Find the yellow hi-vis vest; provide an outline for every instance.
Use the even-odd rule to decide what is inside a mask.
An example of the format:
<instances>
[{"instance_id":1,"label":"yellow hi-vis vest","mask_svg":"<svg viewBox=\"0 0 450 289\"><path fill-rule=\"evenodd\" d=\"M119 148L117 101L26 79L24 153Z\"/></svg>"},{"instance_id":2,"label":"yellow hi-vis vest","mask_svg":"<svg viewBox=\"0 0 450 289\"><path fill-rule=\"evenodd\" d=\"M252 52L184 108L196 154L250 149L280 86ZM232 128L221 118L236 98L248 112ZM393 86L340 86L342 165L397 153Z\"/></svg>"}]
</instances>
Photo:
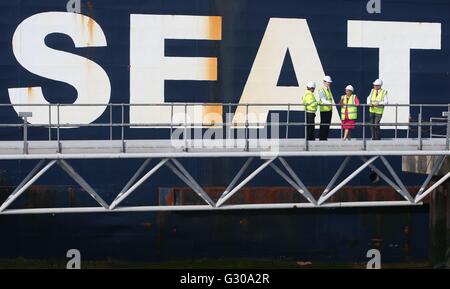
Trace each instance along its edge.
<instances>
[{"instance_id":1,"label":"yellow hi-vis vest","mask_svg":"<svg viewBox=\"0 0 450 289\"><path fill-rule=\"evenodd\" d=\"M357 118L357 106L355 105L355 101L356 95L352 94L351 96L347 98L345 94L341 97L342 101L341 112L341 119L344 120L345 118L345 113L346 107L348 110L348 118L351 120L356 120Z\"/></svg>"},{"instance_id":2,"label":"yellow hi-vis vest","mask_svg":"<svg viewBox=\"0 0 450 289\"><path fill-rule=\"evenodd\" d=\"M305 104L305 110L308 112L312 113L316 113L318 104L316 99L314 95L311 91L307 90L304 95L303 98L303 104Z\"/></svg>"},{"instance_id":3,"label":"yellow hi-vis vest","mask_svg":"<svg viewBox=\"0 0 450 289\"><path fill-rule=\"evenodd\" d=\"M372 89L371 94L371 101L373 102L377 101L375 102L383 103L384 101L384 99L387 94L387 90L381 89L379 91L377 96L376 91L375 89ZM369 110L371 114L372 113L379 114L383 114L384 110L384 106L380 105L375 107L371 106Z\"/></svg>"},{"instance_id":4,"label":"yellow hi-vis vest","mask_svg":"<svg viewBox=\"0 0 450 289\"><path fill-rule=\"evenodd\" d=\"M325 95L327 100L331 103L333 103L333 96L330 88L326 89L327 88L323 87L320 89ZM332 106L330 105L323 105L319 98L320 104L320 112L327 112L332 111Z\"/></svg>"}]
</instances>

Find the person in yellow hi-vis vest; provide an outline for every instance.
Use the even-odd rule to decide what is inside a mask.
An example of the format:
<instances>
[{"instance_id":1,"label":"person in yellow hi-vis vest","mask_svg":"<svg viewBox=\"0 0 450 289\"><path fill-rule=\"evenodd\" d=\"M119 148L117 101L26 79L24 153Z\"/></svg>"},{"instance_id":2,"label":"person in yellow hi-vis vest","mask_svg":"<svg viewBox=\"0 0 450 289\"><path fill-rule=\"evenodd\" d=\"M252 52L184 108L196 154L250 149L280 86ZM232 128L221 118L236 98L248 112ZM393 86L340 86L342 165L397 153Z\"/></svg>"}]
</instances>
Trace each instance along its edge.
<instances>
[{"instance_id":1,"label":"person in yellow hi-vis vest","mask_svg":"<svg viewBox=\"0 0 450 289\"><path fill-rule=\"evenodd\" d=\"M342 128L344 129L344 133L343 140L351 140L351 130L355 128L355 124L358 116L358 107L360 102L358 98L354 93L354 89L352 85L348 85L345 89L345 95L342 96L340 101L341 111Z\"/></svg>"},{"instance_id":2,"label":"person in yellow hi-vis vest","mask_svg":"<svg viewBox=\"0 0 450 289\"><path fill-rule=\"evenodd\" d=\"M369 96L367 98L367 102L370 106L370 120L371 128L372 140L380 140L380 124L384 110L384 106L388 104L387 90L383 89L382 88L383 83L381 79L376 79L373 84L374 85Z\"/></svg>"},{"instance_id":3,"label":"person in yellow hi-vis vest","mask_svg":"<svg viewBox=\"0 0 450 289\"><path fill-rule=\"evenodd\" d=\"M307 85L307 89L304 95L302 100L304 105L304 108L306 111L307 135L306 136L307 140L315 140L315 134L314 136L315 128L315 117L318 106L318 103L314 95L315 87L316 89L316 84L313 82L308 82Z\"/></svg>"},{"instance_id":4,"label":"person in yellow hi-vis vest","mask_svg":"<svg viewBox=\"0 0 450 289\"><path fill-rule=\"evenodd\" d=\"M328 139L329 131L332 118L332 111L333 107L332 104L334 103L333 96L330 86L331 86L332 80L330 76L326 76L323 80L323 87L319 91L320 115L320 125L319 138L322 142Z\"/></svg>"}]
</instances>

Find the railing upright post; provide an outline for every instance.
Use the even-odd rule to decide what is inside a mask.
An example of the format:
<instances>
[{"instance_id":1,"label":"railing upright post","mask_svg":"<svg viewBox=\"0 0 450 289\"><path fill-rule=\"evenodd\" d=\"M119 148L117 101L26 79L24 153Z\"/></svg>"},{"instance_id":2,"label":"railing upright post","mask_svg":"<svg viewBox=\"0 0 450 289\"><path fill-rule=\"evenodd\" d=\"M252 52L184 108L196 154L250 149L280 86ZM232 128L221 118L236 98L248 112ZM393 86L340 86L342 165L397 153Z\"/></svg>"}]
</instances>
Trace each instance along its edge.
<instances>
[{"instance_id":1,"label":"railing upright post","mask_svg":"<svg viewBox=\"0 0 450 289\"><path fill-rule=\"evenodd\" d=\"M57 141L58 149L58 153L61 153L61 149L60 134L60 105L58 102L57 107Z\"/></svg>"},{"instance_id":2,"label":"railing upright post","mask_svg":"<svg viewBox=\"0 0 450 289\"><path fill-rule=\"evenodd\" d=\"M290 104L288 104L287 117L286 132L286 137L284 138L288 139L289 128L290 122Z\"/></svg>"},{"instance_id":3,"label":"railing upright post","mask_svg":"<svg viewBox=\"0 0 450 289\"><path fill-rule=\"evenodd\" d=\"M172 101L171 106L170 122L170 139L172 139L173 131L173 122L174 110L174 106Z\"/></svg>"},{"instance_id":4,"label":"railing upright post","mask_svg":"<svg viewBox=\"0 0 450 289\"><path fill-rule=\"evenodd\" d=\"M363 105L363 150L366 150L367 149L366 136L366 107L367 106Z\"/></svg>"},{"instance_id":5,"label":"railing upright post","mask_svg":"<svg viewBox=\"0 0 450 289\"><path fill-rule=\"evenodd\" d=\"M232 122L231 115L232 104L230 103L228 103L228 115L225 116L225 120L229 120L227 122L228 135L227 133L226 138L227 140L230 136L231 137Z\"/></svg>"},{"instance_id":6,"label":"railing upright post","mask_svg":"<svg viewBox=\"0 0 450 289\"><path fill-rule=\"evenodd\" d=\"M422 104L420 104L419 120L418 135L418 139L419 143L418 148L420 150L422 150L422 117L423 111Z\"/></svg>"},{"instance_id":7,"label":"railing upright post","mask_svg":"<svg viewBox=\"0 0 450 289\"><path fill-rule=\"evenodd\" d=\"M121 107L121 138L122 148L122 152L125 153L125 149L124 132L124 122L125 124L124 117L124 105L122 102Z\"/></svg>"},{"instance_id":8,"label":"railing upright post","mask_svg":"<svg viewBox=\"0 0 450 289\"><path fill-rule=\"evenodd\" d=\"M249 104L246 104L246 114L245 131L245 151L249 151L249 121L248 117L249 109Z\"/></svg>"},{"instance_id":9,"label":"railing upright post","mask_svg":"<svg viewBox=\"0 0 450 289\"><path fill-rule=\"evenodd\" d=\"M49 104L48 108L49 106L49 141L51 141L51 130L52 126L51 119L51 104Z\"/></svg>"},{"instance_id":10,"label":"railing upright post","mask_svg":"<svg viewBox=\"0 0 450 289\"><path fill-rule=\"evenodd\" d=\"M23 117L23 154L28 154L28 144L27 121L27 117Z\"/></svg>"},{"instance_id":11,"label":"railing upright post","mask_svg":"<svg viewBox=\"0 0 450 289\"><path fill-rule=\"evenodd\" d=\"M113 121L113 108L112 104L108 104L110 109L109 108L110 112L110 141L114 140L113 139L113 125L112 127Z\"/></svg>"},{"instance_id":12,"label":"railing upright post","mask_svg":"<svg viewBox=\"0 0 450 289\"><path fill-rule=\"evenodd\" d=\"M446 142L446 149L449 150L450 150L449 146L450 144L450 104L448 104L447 121L447 125Z\"/></svg>"},{"instance_id":13,"label":"railing upright post","mask_svg":"<svg viewBox=\"0 0 450 289\"><path fill-rule=\"evenodd\" d=\"M398 124L397 126L398 122L398 104L396 104L395 107L395 139L397 139L398 135Z\"/></svg>"},{"instance_id":14,"label":"railing upright post","mask_svg":"<svg viewBox=\"0 0 450 289\"><path fill-rule=\"evenodd\" d=\"M412 119L411 118L411 114L409 114L408 125L406 138L409 139L410 134L411 124Z\"/></svg>"},{"instance_id":15,"label":"railing upright post","mask_svg":"<svg viewBox=\"0 0 450 289\"><path fill-rule=\"evenodd\" d=\"M304 119L305 135L305 151L308 151L308 128L307 124L308 126L307 119L307 113L306 106L304 106Z\"/></svg>"},{"instance_id":16,"label":"railing upright post","mask_svg":"<svg viewBox=\"0 0 450 289\"><path fill-rule=\"evenodd\" d=\"M184 122L184 144L185 146L184 151L187 151L188 149L187 132L187 103L185 103L184 106L184 115L185 113Z\"/></svg>"}]
</instances>

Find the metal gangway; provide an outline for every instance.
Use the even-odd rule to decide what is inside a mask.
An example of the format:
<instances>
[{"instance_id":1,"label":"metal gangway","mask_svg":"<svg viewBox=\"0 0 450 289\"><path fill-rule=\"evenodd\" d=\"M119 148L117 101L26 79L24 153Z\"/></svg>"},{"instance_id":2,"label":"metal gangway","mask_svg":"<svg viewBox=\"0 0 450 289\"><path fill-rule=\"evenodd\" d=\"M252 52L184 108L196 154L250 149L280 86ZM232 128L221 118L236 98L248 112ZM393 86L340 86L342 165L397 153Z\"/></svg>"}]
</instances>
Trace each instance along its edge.
<instances>
[{"instance_id":1,"label":"metal gangway","mask_svg":"<svg viewBox=\"0 0 450 289\"><path fill-rule=\"evenodd\" d=\"M399 104L387 105L395 115L396 122L382 123L384 137L380 140L371 140L369 131L372 125L368 120L369 107L363 104L359 105L359 114L353 140L343 141L340 137L340 123L331 123L335 135L326 141L306 141L306 113L302 104L214 104L168 103L164 104L79 104L15 105L15 121L10 123L0 123L0 131L12 130L20 137L0 141L0 160L39 161L0 207L0 214L96 213L155 211L315 208L385 206L421 205L423 199L450 177L450 172L446 173L430 187L430 182L450 154L450 104ZM55 164L60 167L97 201L99 207L9 209L10 205ZM204 201L204 205L138 206L124 206L122 202L162 167L167 167ZM111 203L107 203L85 179L71 166L70 159L114 159L118 161L126 159L143 159L142 164ZM266 168L271 168L303 197L306 202L259 204L227 204L228 200ZM183 160L201 158L246 158L245 163L236 173L218 200L213 200L182 164ZM327 201L359 174L369 167L401 196L402 201L329 202ZM296 157L346 157L319 198L315 198L288 161ZM434 156L434 163L422 186L413 195L406 187L387 159L393 156ZM87 107L104 106L106 111L95 123L64 123L60 121L61 107ZM157 123L132 123L126 119L126 114L132 106L151 107L164 107L170 111L170 121ZM208 106L221 107L218 116L195 122L189 119L188 113L193 107L207 108ZM252 122L251 112L265 106L284 111L282 116L261 122ZM48 122L38 124L29 122L34 105L48 110ZM357 169L340 181L341 176L351 160L361 162ZM410 114L408 123L397 121L399 109L408 109ZM86 140L83 132L88 129L96 130L95 136ZM378 158L387 169L387 174L373 164ZM259 162L257 169L247 173L250 163ZM13 109L11 104L2 104L0 110ZM159 130L157 139L149 136L155 130ZM238 109L243 114L236 118ZM320 124L315 122L316 132ZM149 168L151 161L156 163Z\"/></svg>"}]
</instances>

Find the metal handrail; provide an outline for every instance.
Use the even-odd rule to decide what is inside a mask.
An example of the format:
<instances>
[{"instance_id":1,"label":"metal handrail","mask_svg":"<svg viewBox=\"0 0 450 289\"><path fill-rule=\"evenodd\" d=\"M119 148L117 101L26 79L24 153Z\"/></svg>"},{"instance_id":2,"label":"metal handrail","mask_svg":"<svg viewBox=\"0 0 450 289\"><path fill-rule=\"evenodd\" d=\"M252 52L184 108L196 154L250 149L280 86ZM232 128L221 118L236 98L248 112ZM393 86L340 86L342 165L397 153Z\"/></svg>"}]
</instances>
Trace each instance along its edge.
<instances>
[{"instance_id":1,"label":"metal handrail","mask_svg":"<svg viewBox=\"0 0 450 289\"><path fill-rule=\"evenodd\" d=\"M306 134L307 127L311 125L317 126L321 123L306 123L306 112L303 108L305 118L303 122L297 122L291 121L291 115L293 108L297 107L304 108L305 104L281 103L256 103L252 104L248 103L168 103L146 104L112 103L106 104L0 104L0 108L5 107L48 107L48 122L44 124L30 124L25 121L18 123L0 123L0 128L15 128L20 127L24 129L24 149L28 141L28 128L48 128L49 132L49 140L52 141L52 129L56 129L56 140L61 148L61 129L69 128L96 127L109 127L109 141L114 140L113 132L113 128L117 127L121 128L121 135L120 139L124 144L125 138L125 128L170 128L171 136L174 129L182 128L184 131L183 135L186 149L187 149L188 131L193 128L210 129L220 127L223 129L244 129L244 136L246 143L245 149L248 151L249 147L250 130L256 128L267 126L271 126L286 127L286 133L285 138L289 138L289 127L304 127L305 131L305 139L304 148L308 151L308 142L306 138ZM422 149L423 141L423 127L430 127L430 138L437 137L446 137L448 144L450 136L448 127L450 122L449 118L443 118L431 117L429 122L423 120L424 113L424 109L429 108L445 108L446 111L450 111L450 104L387 104L382 107L395 107L395 122L391 123L381 123L380 125L384 127L392 127L395 133L393 137L398 138L398 127L417 127L418 150ZM188 121L188 108L196 106L217 106L228 107L227 113L231 114L232 108L237 108L241 107L245 108L245 122L232 122L230 118L223 122L208 122L197 123ZM88 124L74 123L61 123L60 118L60 109L67 106L72 107L85 107L106 106L105 113L109 108L109 123L92 123ZM158 123L137 123L125 122L124 112L125 108L137 107L171 107L171 121ZM278 107L287 107L287 121L267 122L269 121L256 123L249 120L250 107L265 107L263 106ZM418 118L417 122L398 122L398 111L400 107L419 108ZM365 150L367 141L366 132L366 128L376 125L366 122L366 108L372 106L367 104L362 104L356 105L348 104L347 106L356 106L362 109L362 122L356 122L354 126L363 128L362 132L363 148ZM174 113L174 107L180 107L184 108L184 121L175 122L173 119ZM433 133L433 127L447 127L447 131L446 135L437 135ZM120 121L115 121L113 115L113 108L117 107L121 109ZM52 122L52 108L56 108L57 115L56 123ZM341 123L330 123L331 127L341 126ZM330 104L334 107L341 107L341 104ZM441 120L448 121L440 123L435 121ZM223 120L223 113L227 110L223 109L222 118ZM327 104L322 106L331 106Z\"/></svg>"},{"instance_id":2,"label":"metal handrail","mask_svg":"<svg viewBox=\"0 0 450 289\"><path fill-rule=\"evenodd\" d=\"M436 126L442 126L446 128L447 126L447 118L439 117L431 117L430 120L430 137L438 137L443 138L441 137L446 137L446 134L437 134L433 133L433 127ZM436 123L433 121L441 121L441 123Z\"/></svg>"}]
</instances>

